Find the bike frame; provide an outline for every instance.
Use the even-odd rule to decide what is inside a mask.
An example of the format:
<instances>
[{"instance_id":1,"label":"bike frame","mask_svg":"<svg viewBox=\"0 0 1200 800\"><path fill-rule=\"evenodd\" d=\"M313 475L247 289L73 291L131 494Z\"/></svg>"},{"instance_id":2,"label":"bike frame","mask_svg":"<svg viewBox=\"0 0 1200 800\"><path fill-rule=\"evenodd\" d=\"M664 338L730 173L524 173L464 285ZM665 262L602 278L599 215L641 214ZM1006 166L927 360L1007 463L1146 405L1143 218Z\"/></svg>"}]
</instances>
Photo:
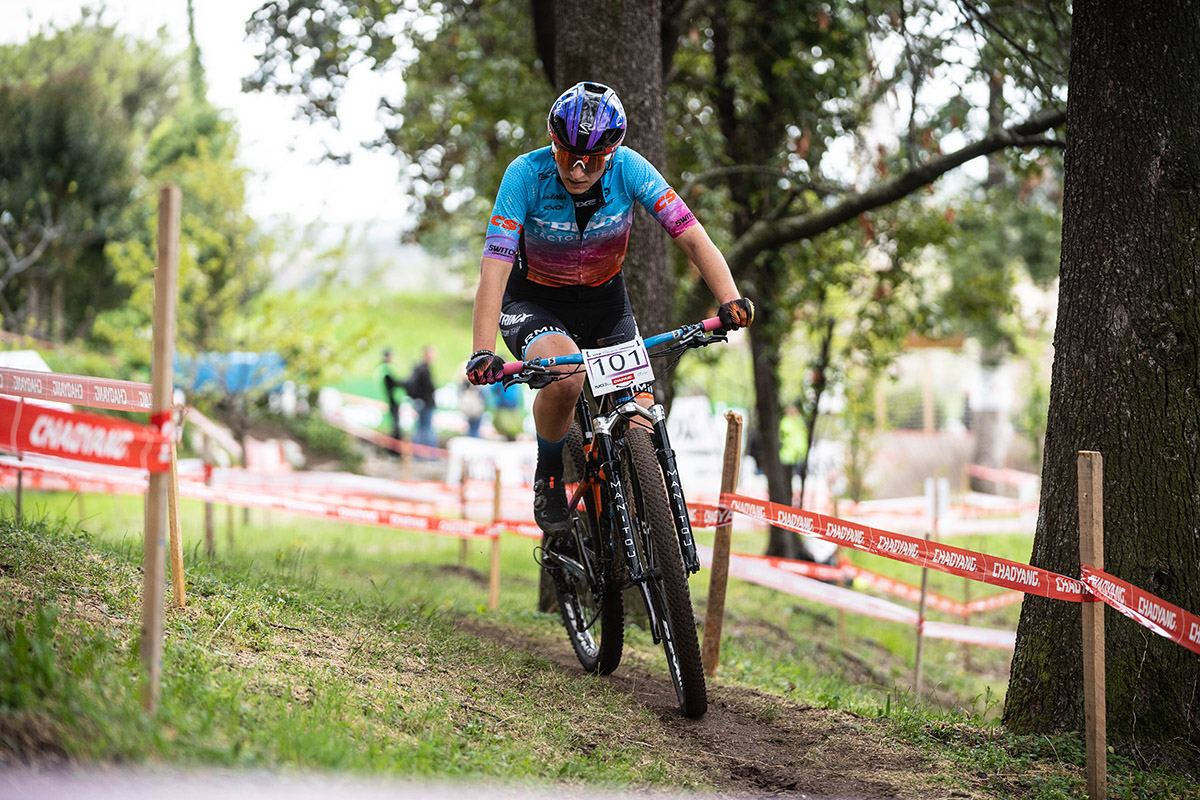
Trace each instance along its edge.
<instances>
[{"instance_id":1,"label":"bike frame","mask_svg":"<svg viewBox=\"0 0 1200 800\"><path fill-rule=\"evenodd\" d=\"M620 444L629 425L646 423L665 482L672 516L685 568L691 573L698 572L700 565L674 452L670 445L664 408L658 402L644 408L637 400L638 394L649 391L651 383L622 388L597 400L597 411L592 413L588 390L582 391L577 402L576 415L583 438L586 457L585 474L569 503L572 512L587 492L591 492L597 522L606 524L615 540L603 546L621 549L632 583L638 587L646 608L654 641L661 642L662 630L646 582L657 575L647 566L638 550L634 532L634 522L620 477ZM721 328L718 318L711 318L644 339L647 350L662 345L703 338L705 333ZM545 370L557 367L584 365L582 353L504 364L505 376L512 376L528 369ZM578 564L591 577L606 581L605 570L596 571L594 564ZM653 548L650 537L646 537L645 548ZM581 547L580 556L587 562L587 555ZM601 552L601 558L612 557L609 553Z\"/></svg>"}]
</instances>

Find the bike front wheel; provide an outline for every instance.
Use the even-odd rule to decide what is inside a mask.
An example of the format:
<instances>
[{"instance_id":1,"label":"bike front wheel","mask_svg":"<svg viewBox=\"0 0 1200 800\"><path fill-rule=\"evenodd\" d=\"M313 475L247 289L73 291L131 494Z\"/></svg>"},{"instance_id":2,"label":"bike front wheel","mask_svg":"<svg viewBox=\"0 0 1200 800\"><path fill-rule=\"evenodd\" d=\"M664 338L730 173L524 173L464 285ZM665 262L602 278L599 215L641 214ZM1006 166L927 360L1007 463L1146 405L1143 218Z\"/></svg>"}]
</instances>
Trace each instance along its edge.
<instances>
[{"instance_id":1,"label":"bike front wheel","mask_svg":"<svg viewBox=\"0 0 1200 800\"><path fill-rule=\"evenodd\" d=\"M662 473L649 432L640 428L632 428L626 434L626 452L622 467L624 482L629 490L627 499L642 541L647 570L659 573L647 582L648 593L661 628L661 639L681 710L685 717L699 718L707 712L707 697L694 613Z\"/></svg>"},{"instance_id":2,"label":"bike front wheel","mask_svg":"<svg viewBox=\"0 0 1200 800\"><path fill-rule=\"evenodd\" d=\"M591 504L585 498L577 506L572 519L573 527L572 536L561 548L562 552L547 554L563 624L578 658L585 671L606 676L617 668L622 656L624 633L624 613L621 590L614 575L614 564L611 551L606 549L600 534L597 516ZM583 478L583 453L582 438L577 424L573 424L568 436L564 455L568 468L567 481L577 481Z\"/></svg>"}]
</instances>

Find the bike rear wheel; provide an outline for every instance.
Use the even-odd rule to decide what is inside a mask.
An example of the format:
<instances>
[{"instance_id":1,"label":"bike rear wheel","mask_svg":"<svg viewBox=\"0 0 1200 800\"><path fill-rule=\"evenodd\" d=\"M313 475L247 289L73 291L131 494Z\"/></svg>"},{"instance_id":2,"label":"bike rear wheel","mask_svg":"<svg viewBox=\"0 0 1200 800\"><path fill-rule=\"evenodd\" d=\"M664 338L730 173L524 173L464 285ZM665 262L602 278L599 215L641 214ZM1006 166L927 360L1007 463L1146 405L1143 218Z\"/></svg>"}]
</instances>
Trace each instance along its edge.
<instances>
[{"instance_id":1,"label":"bike rear wheel","mask_svg":"<svg viewBox=\"0 0 1200 800\"><path fill-rule=\"evenodd\" d=\"M624 612L620 587L613 575L613 561L600 534L598 519L590 499L583 499L577 506L573 516L573 537L561 553L576 563L569 565L563 561L548 567L553 578L561 617L569 639L583 668L593 674L608 675L618 667L622 656L624 633ZM566 442L564 456L568 482L579 481L583 476L583 452L582 439L578 426L573 424ZM604 579L602 587L589 578L589 565L593 576ZM555 561L555 553L547 556L552 565Z\"/></svg>"},{"instance_id":2,"label":"bike rear wheel","mask_svg":"<svg viewBox=\"0 0 1200 800\"><path fill-rule=\"evenodd\" d=\"M663 646L682 713L688 718L699 718L707 712L707 697L693 608L662 474L649 432L640 428L633 428L626 433L626 451L622 470L630 508L643 541L643 550L648 570L658 569L661 577L649 579L647 586L656 617L660 620Z\"/></svg>"}]
</instances>

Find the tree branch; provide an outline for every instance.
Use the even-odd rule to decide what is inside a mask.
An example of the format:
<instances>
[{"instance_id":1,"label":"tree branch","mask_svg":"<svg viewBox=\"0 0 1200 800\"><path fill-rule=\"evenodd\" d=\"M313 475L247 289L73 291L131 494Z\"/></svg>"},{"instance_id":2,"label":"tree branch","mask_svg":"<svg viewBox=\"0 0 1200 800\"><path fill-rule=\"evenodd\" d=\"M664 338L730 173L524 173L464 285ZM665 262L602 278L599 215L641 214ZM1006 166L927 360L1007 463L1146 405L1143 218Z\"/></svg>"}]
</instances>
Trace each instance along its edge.
<instances>
[{"instance_id":1,"label":"tree branch","mask_svg":"<svg viewBox=\"0 0 1200 800\"><path fill-rule=\"evenodd\" d=\"M677 193L686 199L696 187L716 179L737 175L760 175L787 181L794 188L811 190L823 196L827 196L848 191L848 187L842 186L832 183L820 183L807 179L798 178L799 173L783 171L776 166L751 164L717 167L695 174L684 183Z\"/></svg>"},{"instance_id":2,"label":"tree branch","mask_svg":"<svg viewBox=\"0 0 1200 800\"><path fill-rule=\"evenodd\" d=\"M0 290L4 289L13 278L34 266L48 247L61 236L63 230L53 224L49 217L48 224L44 227L41 239L28 254L23 257L17 256L7 239L0 232L0 241L7 264L3 274L0 278Z\"/></svg>"},{"instance_id":3,"label":"tree branch","mask_svg":"<svg viewBox=\"0 0 1200 800\"><path fill-rule=\"evenodd\" d=\"M725 255L734 274L749 265L759 254L822 233L856 217L860 214L896 201L970 160L1010 146L1025 146L1024 141L1028 138L1064 123L1066 119L1065 110L1045 109L1019 125L991 134L954 152L942 155L895 177L880 182L829 207L813 213L783 219L776 222L760 221L755 223L734 244Z\"/></svg>"}]
</instances>

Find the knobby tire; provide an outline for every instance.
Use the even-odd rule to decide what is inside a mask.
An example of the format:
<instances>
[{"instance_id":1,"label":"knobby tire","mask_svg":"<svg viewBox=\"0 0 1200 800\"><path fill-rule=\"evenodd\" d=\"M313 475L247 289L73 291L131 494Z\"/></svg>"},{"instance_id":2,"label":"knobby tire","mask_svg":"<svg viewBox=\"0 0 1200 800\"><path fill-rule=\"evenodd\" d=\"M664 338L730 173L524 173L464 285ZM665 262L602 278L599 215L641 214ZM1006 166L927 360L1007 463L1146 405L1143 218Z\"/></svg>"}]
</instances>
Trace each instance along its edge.
<instances>
[{"instance_id":1,"label":"knobby tire","mask_svg":"<svg viewBox=\"0 0 1200 800\"><path fill-rule=\"evenodd\" d=\"M662 598L655 604L665 606L656 609L664 627L663 644L672 678L683 715L690 718L701 718L707 711L707 696L693 607L662 473L649 431L632 427L626 434L626 450L623 468L627 489L627 500L641 530L650 535L654 563L646 565L661 570L661 583L657 587L651 582L651 598Z\"/></svg>"},{"instance_id":2,"label":"knobby tire","mask_svg":"<svg viewBox=\"0 0 1200 800\"><path fill-rule=\"evenodd\" d=\"M624 636L624 614L620 587L611 573L613 561L609 558L609 574L604 591L560 568L554 581L560 613L569 639L583 668L592 674L605 675L615 671L621 660ZM573 522L594 566L599 570L604 546L602 541L597 516L590 497L584 497L574 511ZM584 477L585 461L582 436L578 425L573 423L564 446L564 471L567 484L576 483Z\"/></svg>"}]
</instances>

